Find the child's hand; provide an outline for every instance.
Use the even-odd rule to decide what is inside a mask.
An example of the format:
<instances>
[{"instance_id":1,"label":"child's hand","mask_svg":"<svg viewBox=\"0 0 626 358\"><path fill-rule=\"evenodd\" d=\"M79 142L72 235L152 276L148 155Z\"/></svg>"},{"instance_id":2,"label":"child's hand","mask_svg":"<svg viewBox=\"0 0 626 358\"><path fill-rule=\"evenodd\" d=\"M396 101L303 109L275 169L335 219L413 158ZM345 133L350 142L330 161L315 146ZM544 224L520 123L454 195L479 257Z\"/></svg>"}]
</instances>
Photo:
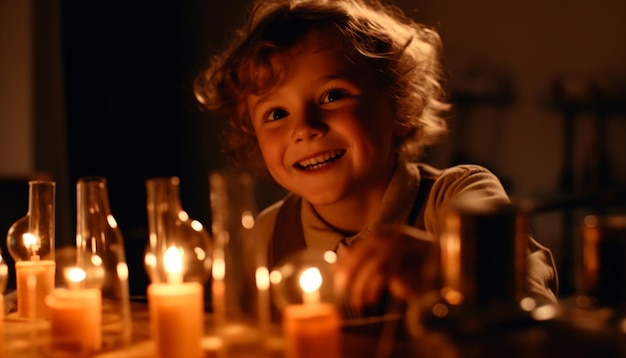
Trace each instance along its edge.
<instances>
[{"instance_id":1,"label":"child's hand","mask_svg":"<svg viewBox=\"0 0 626 358\"><path fill-rule=\"evenodd\" d=\"M419 296L437 287L437 282L439 275L439 247L436 241L425 232L408 226L403 226L386 227L371 236L356 243L339 255L337 280L348 298L351 304L358 308L375 303L382 291L387 287L395 297L405 299Z\"/></svg>"}]
</instances>

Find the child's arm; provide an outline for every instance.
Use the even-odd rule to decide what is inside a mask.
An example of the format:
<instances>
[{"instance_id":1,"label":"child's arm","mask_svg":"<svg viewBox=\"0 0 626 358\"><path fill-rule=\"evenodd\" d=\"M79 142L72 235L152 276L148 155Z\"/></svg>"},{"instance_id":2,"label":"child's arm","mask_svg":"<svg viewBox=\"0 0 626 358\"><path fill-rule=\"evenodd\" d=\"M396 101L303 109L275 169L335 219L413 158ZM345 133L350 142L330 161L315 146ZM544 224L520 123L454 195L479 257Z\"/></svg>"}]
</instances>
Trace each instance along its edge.
<instances>
[{"instance_id":1,"label":"child's arm","mask_svg":"<svg viewBox=\"0 0 626 358\"><path fill-rule=\"evenodd\" d=\"M339 260L339 275L340 286L347 295L351 304L358 308L375 303L381 292L388 288L394 296L405 299L417 297L437 287L439 276L439 246L436 239L425 232L406 225L384 227L378 232L354 245L348 250L340 251Z\"/></svg>"}]
</instances>

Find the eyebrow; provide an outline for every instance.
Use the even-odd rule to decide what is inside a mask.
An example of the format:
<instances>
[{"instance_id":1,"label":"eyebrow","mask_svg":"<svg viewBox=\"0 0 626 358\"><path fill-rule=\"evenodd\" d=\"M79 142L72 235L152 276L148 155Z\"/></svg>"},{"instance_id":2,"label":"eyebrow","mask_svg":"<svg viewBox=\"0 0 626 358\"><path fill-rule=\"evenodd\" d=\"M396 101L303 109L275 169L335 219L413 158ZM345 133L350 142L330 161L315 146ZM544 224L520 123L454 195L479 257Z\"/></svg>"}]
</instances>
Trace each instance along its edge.
<instances>
[{"instance_id":1,"label":"eyebrow","mask_svg":"<svg viewBox=\"0 0 626 358\"><path fill-rule=\"evenodd\" d=\"M249 96L260 97L252 103L252 106L249 106L249 110L250 114L254 114L259 106L271 100L272 96L270 93L267 93L259 96L253 95L249 95Z\"/></svg>"},{"instance_id":2,"label":"eyebrow","mask_svg":"<svg viewBox=\"0 0 626 358\"><path fill-rule=\"evenodd\" d=\"M335 80L343 80L357 85L354 76L351 77L350 74L357 75L353 71L347 70L342 70L335 73L323 76L319 78L314 81L316 83L326 83ZM250 95L258 98L253 104L250 108L250 113L254 113L259 106L267 102L269 102L275 97L271 89L260 95Z\"/></svg>"}]
</instances>

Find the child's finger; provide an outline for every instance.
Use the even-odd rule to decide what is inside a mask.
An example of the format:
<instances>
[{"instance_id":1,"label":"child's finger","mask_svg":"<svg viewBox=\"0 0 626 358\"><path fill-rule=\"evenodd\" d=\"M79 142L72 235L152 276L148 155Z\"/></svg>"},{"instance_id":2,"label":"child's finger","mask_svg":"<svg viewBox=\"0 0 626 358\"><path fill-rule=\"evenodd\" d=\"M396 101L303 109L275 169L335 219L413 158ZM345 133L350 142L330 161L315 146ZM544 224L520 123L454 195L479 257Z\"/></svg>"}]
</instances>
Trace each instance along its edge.
<instances>
[{"instance_id":1,"label":"child's finger","mask_svg":"<svg viewBox=\"0 0 626 358\"><path fill-rule=\"evenodd\" d=\"M373 287L368 287L368 285L378 285L376 277L379 276L379 264L377 258L372 258L371 260L361 261L358 271L354 271L354 274L346 281L346 292L353 306L357 308L361 308L367 302L368 292Z\"/></svg>"}]
</instances>

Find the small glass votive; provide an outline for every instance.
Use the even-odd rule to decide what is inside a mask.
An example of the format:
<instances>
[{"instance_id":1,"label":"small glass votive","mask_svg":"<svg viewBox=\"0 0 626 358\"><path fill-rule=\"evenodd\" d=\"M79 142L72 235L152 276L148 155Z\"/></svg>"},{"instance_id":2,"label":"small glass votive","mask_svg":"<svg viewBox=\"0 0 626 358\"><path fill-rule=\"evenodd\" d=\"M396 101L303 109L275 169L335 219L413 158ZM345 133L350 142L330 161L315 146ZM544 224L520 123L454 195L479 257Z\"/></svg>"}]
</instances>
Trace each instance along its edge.
<instances>
[{"instance_id":1,"label":"small glass votive","mask_svg":"<svg viewBox=\"0 0 626 358\"><path fill-rule=\"evenodd\" d=\"M52 354L69 354L82 357L87 356L102 349L102 294L99 288L85 288L86 273L83 269L76 267L69 267L64 269L64 274L68 288L58 288L45 298L50 311L50 334Z\"/></svg>"},{"instance_id":2,"label":"small glass votive","mask_svg":"<svg viewBox=\"0 0 626 358\"><path fill-rule=\"evenodd\" d=\"M50 181L29 181L28 213L12 225L7 234L7 244L9 252L15 260L17 299L17 317L34 320L49 318L49 312L45 304L45 298L55 287L55 271L56 267L54 253L55 183Z\"/></svg>"},{"instance_id":3,"label":"small glass votive","mask_svg":"<svg viewBox=\"0 0 626 358\"><path fill-rule=\"evenodd\" d=\"M334 278L332 264L336 259L336 255L332 252L320 252L312 250L302 250L294 253L287 257L270 274L270 279L274 301L276 305L281 311L285 358L312 358L316 357L335 358L341 357L341 315L335 302L336 298Z\"/></svg>"},{"instance_id":4,"label":"small glass votive","mask_svg":"<svg viewBox=\"0 0 626 358\"><path fill-rule=\"evenodd\" d=\"M197 282L183 282L183 275L184 271L182 254L182 250L172 245L166 251L162 259L166 275L166 282L153 281L148 287L147 291L152 333L155 344L155 357L166 358L179 356L183 357L198 358L202 356L202 349L201 345L203 333L203 286Z\"/></svg>"}]
</instances>

